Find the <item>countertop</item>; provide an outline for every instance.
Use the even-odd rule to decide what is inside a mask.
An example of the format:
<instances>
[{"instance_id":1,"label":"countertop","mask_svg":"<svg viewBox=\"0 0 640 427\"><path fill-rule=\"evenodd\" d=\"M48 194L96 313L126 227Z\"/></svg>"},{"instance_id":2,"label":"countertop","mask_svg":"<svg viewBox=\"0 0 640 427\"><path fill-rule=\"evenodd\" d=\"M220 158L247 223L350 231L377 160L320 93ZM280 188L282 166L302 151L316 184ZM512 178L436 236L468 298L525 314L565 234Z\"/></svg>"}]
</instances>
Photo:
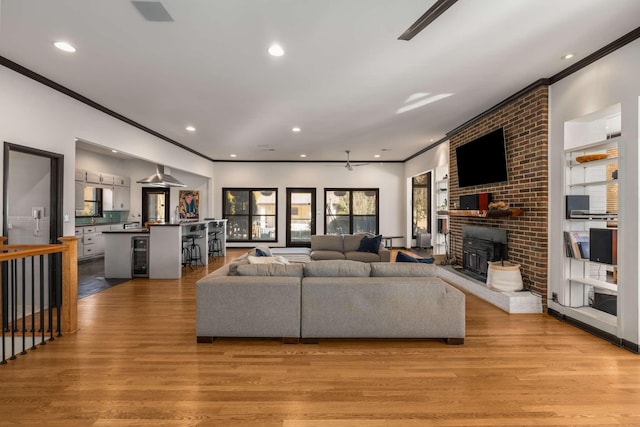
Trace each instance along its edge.
<instances>
[{"instance_id":1,"label":"countertop","mask_svg":"<svg viewBox=\"0 0 640 427\"><path fill-rule=\"evenodd\" d=\"M109 230L101 232L104 234L109 233L125 234L127 233L131 234L133 233L138 234L145 233L143 234L148 234L149 232L150 231L145 228L131 228L127 229Z\"/></svg>"}]
</instances>

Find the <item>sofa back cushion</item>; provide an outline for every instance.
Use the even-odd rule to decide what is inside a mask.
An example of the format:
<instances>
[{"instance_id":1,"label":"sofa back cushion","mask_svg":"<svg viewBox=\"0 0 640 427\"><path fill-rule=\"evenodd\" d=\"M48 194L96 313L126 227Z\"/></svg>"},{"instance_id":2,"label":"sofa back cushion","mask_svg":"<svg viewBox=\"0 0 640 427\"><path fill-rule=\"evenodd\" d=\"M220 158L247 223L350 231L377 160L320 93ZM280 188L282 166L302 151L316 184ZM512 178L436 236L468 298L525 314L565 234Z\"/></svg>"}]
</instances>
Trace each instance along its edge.
<instances>
[{"instance_id":1,"label":"sofa back cushion","mask_svg":"<svg viewBox=\"0 0 640 427\"><path fill-rule=\"evenodd\" d=\"M436 269L433 264L415 263L398 263L378 262L374 262L370 264L372 278L373 277L436 277Z\"/></svg>"},{"instance_id":2,"label":"sofa back cushion","mask_svg":"<svg viewBox=\"0 0 640 427\"><path fill-rule=\"evenodd\" d=\"M269 264L248 264L237 266L237 272L239 276L270 276L293 277L303 277L303 265L298 263L292 264L278 264L273 263Z\"/></svg>"},{"instance_id":3,"label":"sofa back cushion","mask_svg":"<svg viewBox=\"0 0 640 427\"><path fill-rule=\"evenodd\" d=\"M369 263L347 260L322 260L318 261L312 261L304 265L304 277L366 277L370 276L371 270Z\"/></svg>"},{"instance_id":4,"label":"sofa back cushion","mask_svg":"<svg viewBox=\"0 0 640 427\"><path fill-rule=\"evenodd\" d=\"M348 234L343 236L344 252L356 251L359 249L362 239L367 235L363 233L357 234Z\"/></svg>"},{"instance_id":5,"label":"sofa back cushion","mask_svg":"<svg viewBox=\"0 0 640 427\"><path fill-rule=\"evenodd\" d=\"M320 250L335 251L344 252L343 237L340 235L311 235L311 251Z\"/></svg>"}]
</instances>

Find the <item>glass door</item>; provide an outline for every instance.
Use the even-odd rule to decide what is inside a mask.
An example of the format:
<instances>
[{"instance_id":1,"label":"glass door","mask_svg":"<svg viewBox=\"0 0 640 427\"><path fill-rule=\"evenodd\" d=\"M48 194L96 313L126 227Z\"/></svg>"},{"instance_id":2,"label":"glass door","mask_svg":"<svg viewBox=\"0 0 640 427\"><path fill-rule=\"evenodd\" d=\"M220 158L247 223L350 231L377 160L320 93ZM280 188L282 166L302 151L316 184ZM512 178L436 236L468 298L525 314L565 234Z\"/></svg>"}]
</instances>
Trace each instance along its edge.
<instances>
[{"instance_id":1,"label":"glass door","mask_svg":"<svg viewBox=\"0 0 640 427\"><path fill-rule=\"evenodd\" d=\"M315 221L316 203L316 192L315 188L287 188L287 210L286 214L287 240L287 246L294 247L310 247L311 235L316 233Z\"/></svg>"}]
</instances>

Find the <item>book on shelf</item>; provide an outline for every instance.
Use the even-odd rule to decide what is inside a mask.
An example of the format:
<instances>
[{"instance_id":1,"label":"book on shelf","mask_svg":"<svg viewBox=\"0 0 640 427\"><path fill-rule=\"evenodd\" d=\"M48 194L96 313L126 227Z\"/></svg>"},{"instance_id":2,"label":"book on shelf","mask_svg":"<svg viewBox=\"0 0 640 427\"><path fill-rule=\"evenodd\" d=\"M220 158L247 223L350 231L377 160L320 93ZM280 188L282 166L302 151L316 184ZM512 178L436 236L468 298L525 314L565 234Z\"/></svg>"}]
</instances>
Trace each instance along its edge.
<instances>
[{"instance_id":1,"label":"book on shelf","mask_svg":"<svg viewBox=\"0 0 640 427\"><path fill-rule=\"evenodd\" d=\"M564 231L565 252L566 256L582 260L589 260L589 231Z\"/></svg>"}]
</instances>

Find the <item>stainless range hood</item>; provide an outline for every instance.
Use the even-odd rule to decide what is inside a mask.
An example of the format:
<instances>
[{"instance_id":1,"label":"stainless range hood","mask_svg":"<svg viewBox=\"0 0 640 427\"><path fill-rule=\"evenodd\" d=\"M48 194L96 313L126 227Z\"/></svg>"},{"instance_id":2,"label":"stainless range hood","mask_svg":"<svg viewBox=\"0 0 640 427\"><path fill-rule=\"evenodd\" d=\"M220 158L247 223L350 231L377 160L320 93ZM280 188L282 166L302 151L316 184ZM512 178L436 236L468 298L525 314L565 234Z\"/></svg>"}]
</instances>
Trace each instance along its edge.
<instances>
[{"instance_id":1,"label":"stainless range hood","mask_svg":"<svg viewBox=\"0 0 640 427\"><path fill-rule=\"evenodd\" d=\"M186 184L182 183L168 173L165 173L165 167L161 165L156 165L156 173L146 178L138 180L137 183L145 184L150 186L161 187L186 187Z\"/></svg>"}]
</instances>

